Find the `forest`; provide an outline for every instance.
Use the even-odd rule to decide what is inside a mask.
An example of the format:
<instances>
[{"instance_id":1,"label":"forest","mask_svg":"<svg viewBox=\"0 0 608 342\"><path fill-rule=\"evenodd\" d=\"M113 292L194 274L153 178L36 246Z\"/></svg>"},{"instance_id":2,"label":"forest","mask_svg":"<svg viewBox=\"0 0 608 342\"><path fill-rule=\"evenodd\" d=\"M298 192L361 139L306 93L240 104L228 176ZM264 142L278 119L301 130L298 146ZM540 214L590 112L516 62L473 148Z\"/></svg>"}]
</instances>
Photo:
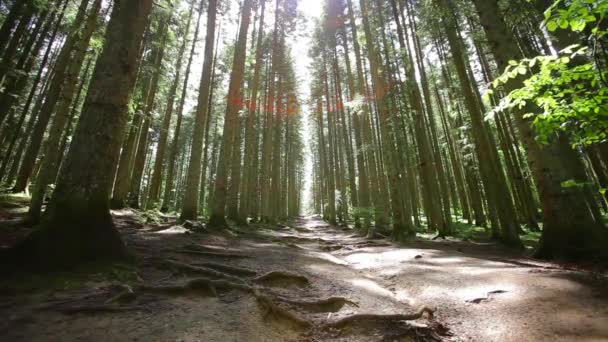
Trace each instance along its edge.
<instances>
[{"instance_id":1,"label":"forest","mask_svg":"<svg viewBox=\"0 0 608 342\"><path fill-rule=\"evenodd\" d=\"M0 0L0 316L0 341L294 341L608 341L608 0Z\"/></svg>"}]
</instances>

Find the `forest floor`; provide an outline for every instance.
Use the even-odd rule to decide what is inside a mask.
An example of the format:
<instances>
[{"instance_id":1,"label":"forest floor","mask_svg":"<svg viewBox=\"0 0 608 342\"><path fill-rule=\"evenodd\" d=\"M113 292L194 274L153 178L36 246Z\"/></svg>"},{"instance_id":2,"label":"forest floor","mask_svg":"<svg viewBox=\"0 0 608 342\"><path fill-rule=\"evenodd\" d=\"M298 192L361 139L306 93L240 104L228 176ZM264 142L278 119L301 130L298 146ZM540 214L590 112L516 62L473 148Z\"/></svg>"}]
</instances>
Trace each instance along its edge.
<instances>
[{"instance_id":1,"label":"forest floor","mask_svg":"<svg viewBox=\"0 0 608 342\"><path fill-rule=\"evenodd\" d=\"M136 259L134 265L88 266L84 269L62 274L14 276L0 281L0 341L394 341L608 341L608 279L605 274L574 269L524 258L496 245L453 240L435 241L418 240L399 245L384 239L364 239L348 228L330 226L317 217L302 217L283 225L256 225L219 232L209 232L193 223L178 227L171 217L160 223L142 223L141 213L126 210L114 212L115 222ZM17 223L24 208L0 208L0 245L5 248L28 232ZM435 314L421 313L423 306L432 309Z\"/></svg>"}]
</instances>

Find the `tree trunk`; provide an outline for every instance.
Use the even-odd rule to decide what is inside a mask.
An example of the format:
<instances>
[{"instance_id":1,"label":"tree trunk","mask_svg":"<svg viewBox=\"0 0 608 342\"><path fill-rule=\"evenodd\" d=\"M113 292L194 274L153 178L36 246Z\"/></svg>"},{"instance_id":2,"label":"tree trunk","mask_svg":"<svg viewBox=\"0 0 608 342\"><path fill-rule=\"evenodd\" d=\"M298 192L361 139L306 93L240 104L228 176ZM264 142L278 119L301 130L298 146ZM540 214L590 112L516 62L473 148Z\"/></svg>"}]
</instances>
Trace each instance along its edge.
<instances>
[{"instance_id":1,"label":"tree trunk","mask_svg":"<svg viewBox=\"0 0 608 342\"><path fill-rule=\"evenodd\" d=\"M529 121L522 116L531 108L514 111L515 121L525 147L539 192L543 213L543 230L539 246L535 255L542 258L560 258L573 259L592 256L606 256L606 242L608 238L605 228L593 218L592 213L585 203L581 190L575 187L565 188L561 186L562 182L575 178L563 157L570 147L566 138L562 134L545 146L540 146L535 140L535 136ZM504 71L510 61L521 57L512 36L500 14L497 0L473 0L499 68ZM517 79L506 84L507 92L522 86L521 80Z\"/></svg>"},{"instance_id":2,"label":"tree trunk","mask_svg":"<svg viewBox=\"0 0 608 342\"><path fill-rule=\"evenodd\" d=\"M187 175L187 185L184 197L180 218L180 220L196 220L198 216L198 212L200 184L201 165L204 131L209 105L208 107L209 96L211 89L212 68L215 37L217 4L217 0L209 0L207 16L207 32L205 42L204 62L194 126L192 142L192 148Z\"/></svg>"},{"instance_id":3,"label":"tree trunk","mask_svg":"<svg viewBox=\"0 0 608 342\"><path fill-rule=\"evenodd\" d=\"M263 63L263 58L265 50L263 45L264 29L265 5L266 1L262 1L256 47L255 62L249 105L247 116L245 132L245 144L244 169L242 183L243 190L240 197L239 214L239 220L242 224L247 223L247 219L251 212L251 199L252 195L255 191L255 174L257 170L254 167L255 152L257 155L256 143L258 131L255 128L255 123L258 106L258 94Z\"/></svg>"},{"instance_id":4,"label":"tree trunk","mask_svg":"<svg viewBox=\"0 0 608 342\"><path fill-rule=\"evenodd\" d=\"M13 188L13 192L21 192L25 191L29 180L32 174L34 167L42 142L46 128L60 96L65 85L65 78L75 44L77 44L80 37L80 31L85 19L87 6L89 0L82 0L75 19L70 29L70 33L65 42L57 59L50 85L33 130L28 147L25 153L24 159L20 166L19 173L15 184Z\"/></svg>"},{"instance_id":5,"label":"tree trunk","mask_svg":"<svg viewBox=\"0 0 608 342\"><path fill-rule=\"evenodd\" d=\"M28 219L33 223L38 223L47 186L54 182L58 167L59 151L58 147L70 113L70 107L77 89L77 79L80 74L87 51L91 37L98 27L97 20L101 7L101 0L96 0L93 4L87 19L81 36L75 47L75 51L70 66L67 71L65 81L65 85L59 100L54 118L49 131L49 137L45 143L46 147L44 156L41 162L40 171L33 188L30 206L28 213Z\"/></svg>"},{"instance_id":6,"label":"tree trunk","mask_svg":"<svg viewBox=\"0 0 608 342\"><path fill-rule=\"evenodd\" d=\"M242 8L240 25L238 37L236 44L228 92L227 103L222 141L218 162L218 169L216 175L214 194L211 215L209 221L209 226L223 227L227 226L225 219L225 213L227 190L227 183L233 145L241 142L235 141L237 137L236 132L238 128L238 112L242 105L242 86L243 82L246 52L247 35L250 19L252 0L244 0ZM240 165L232 165L232 167L240 167Z\"/></svg>"},{"instance_id":7,"label":"tree trunk","mask_svg":"<svg viewBox=\"0 0 608 342\"><path fill-rule=\"evenodd\" d=\"M438 0L438 4L447 12L447 16L443 18L443 22L457 73L463 93L465 104L470 116L472 125L472 131L475 143L475 149L479 162L483 184L488 196L488 200L491 211L495 211L498 216L496 221L500 226L500 240L505 244L516 247L522 246L518 233L519 227L516 221L515 212L502 167L493 154L490 135L483 120L483 113L477 102L473 89L474 85L468 75L464 58L461 38L457 36L458 28L456 21L456 14L453 9L453 4L448 0ZM493 229L497 228L493 223Z\"/></svg>"},{"instance_id":8,"label":"tree trunk","mask_svg":"<svg viewBox=\"0 0 608 342\"><path fill-rule=\"evenodd\" d=\"M176 118L176 122L173 139L170 147L167 168L168 168L162 204L161 211L165 212L169 210L170 204L172 200L172 193L177 194L173 186L175 170L179 152L179 148L178 144L182 126L182 119L183 111L187 95L189 77L197 40L200 28L200 23L202 15L202 11L203 1L200 1L196 26L192 39L189 58L186 66L180 99L177 109Z\"/></svg>"},{"instance_id":9,"label":"tree trunk","mask_svg":"<svg viewBox=\"0 0 608 342\"><path fill-rule=\"evenodd\" d=\"M171 121L173 114L174 104L178 86L180 82L181 71L184 53L186 48L195 2L192 2L187 19L182 42L178 54L175 67L175 73L174 80L167 96L167 103L160 129L160 135L154 163L154 167L150 187L147 206L149 208L155 207L160 198L161 184L162 186L163 167L166 151L167 143Z\"/></svg>"},{"instance_id":10,"label":"tree trunk","mask_svg":"<svg viewBox=\"0 0 608 342\"><path fill-rule=\"evenodd\" d=\"M154 109L157 91L162 72L162 62L164 57L165 45L167 37L168 24L169 18L163 18L159 26L160 41L155 54L153 65L152 76L148 88L144 111L143 123L140 130L133 168L133 174L131 179L131 183L129 195L129 207L140 209L140 200L141 184L146 162L146 157L148 153L149 137L149 132L153 117L152 112Z\"/></svg>"},{"instance_id":11,"label":"tree trunk","mask_svg":"<svg viewBox=\"0 0 608 342\"><path fill-rule=\"evenodd\" d=\"M93 260L121 259L126 256L125 246L113 225L109 207L109 198L112 186L114 165L117 161L127 119L128 104L135 80L141 40L152 5L152 0L119 1L114 6L105 36L105 45L96 65L83 109L82 115L56 189L44 217L42 226L12 250L13 256L34 265L62 268ZM12 265L24 265L23 261Z\"/></svg>"}]
</instances>

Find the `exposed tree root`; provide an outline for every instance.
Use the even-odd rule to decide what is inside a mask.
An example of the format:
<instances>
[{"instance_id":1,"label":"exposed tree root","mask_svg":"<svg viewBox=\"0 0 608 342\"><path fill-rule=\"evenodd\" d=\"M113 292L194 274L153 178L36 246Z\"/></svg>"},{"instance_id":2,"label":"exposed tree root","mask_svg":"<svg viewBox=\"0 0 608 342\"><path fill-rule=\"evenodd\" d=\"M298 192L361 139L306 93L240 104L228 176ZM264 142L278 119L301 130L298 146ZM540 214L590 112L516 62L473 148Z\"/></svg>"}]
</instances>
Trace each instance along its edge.
<instances>
[{"instance_id":1,"label":"exposed tree root","mask_svg":"<svg viewBox=\"0 0 608 342\"><path fill-rule=\"evenodd\" d=\"M215 278L226 279L235 282L239 283L244 281L242 279L207 267L201 266L196 266L176 261L168 260L163 260L158 264L171 269L189 273L194 273Z\"/></svg>"},{"instance_id":2,"label":"exposed tree root","mask_svg":"<svg viewBox=\"0 0 608 342\"><path fill-rule=\"evenodd\" d=\"M328 245L324 246L321 246L318 248L326 252L330 252L342 249L345 247L341 245Z\"/></svg>"},{"instance_id":3,"label":"exposed tree root","mask_svg":"<svg viewBox=\"0 0 608 342\"><path fill-rule=\"evenodd\" d=\"M217 289L236 289L248 292L252 292L252 287L244 283L233 282L226 280L214 280L206 278L196 278L190 280L184 284L178 285L140 285L137 290L144 292L148 292L159 293L167 295L181 295L189 293L217 297Z\"/></svg>"},{"instance_id":4,"label":"exposed tree root","mask_svg":"<svg viewBox=\"0 0 608 342\"><path fill-rule=\"evenodd\" d=\"M135 293L130 286L126 285L121 285L120 287L122 290L118 294L106 301L106 304L113 303L121 303L130 302L136 299L136 295Z\"/></svg>"},{"instance_id":5,"label":"exposed tree root","mask_svg":"<svg viewBox=\"0 0 608 342\"><path fill-rule=\"evenodd\" d=\"M309 312L315 313L328 312L336 312L340 310L343 306L347 304L352 306L359 307L357 303L343 297L331 297L323 299L315 300L294 300L283 297L278 297L282 302L296 306L301 308Z\"/></svg>"},{"instance_id":6,"label":"exposed tree root","mask_svg":"<svg viewBox=\"0 0 608 342\"><path fill-rule=\"evenodd\" d=\"M492 300L494 294L500 294L508 292L509 291L501 290L494 290L496 291L491 291L487 293L486 297L482 297L473 299L471 300L467 300L468 304L469 303L479 304L483 302Z\"/></svg>"},{"instance_id":7,"label":"exposed tree root","mask_svg":"<svg viewBox=\"0 0 608 342\"><path fill-rule=\"evenodd\" d=\"M196 255L203 256L215 257L232 258L248 258L249 256L241 254L230 253L214 252L204 251L185 249L172 249L169 251L177 253Z\"/></svg>"},{"instance_id":8,"label":"exposed tree root","mask_svg":"<svg viewBox=\"0 0 608 342\"><path fill-rule=\"evenodd\" d=\"M393 244L386 242L369 240L365 241L357 242L350 245L355 246L360 248L369 247L386 247L393 246Z\"/></svg>"},{"instance_id":9,"label":"exposed tree root","mask_svg":"<svg viewBox=\"0 0 608 342\"><path fill-rule=\"evenodd\" d=\"M320 238L303 237L295 236L284 236L273 240L273 242L282 243L317 243L326 244L331 243L330 241Z\"/></svg>"},{"instance_id":10,"label":"exposed tree root","mask_svg":"<svg viewBox=\"0 0 608 342\"><path fill-rule=\"evenodd\" d=\"M334 320L323 324L322 328L342 328L348 325L358 325L367 322L389 322L400 321L415 320L421 318L426 312L431 319L433 316L433 310L427 307L422 307L417 312L409 314L391 314L387 315L369 314L357 314Z\"/></svg>"},{"instance_id":11,"label":"exposed tree root","mask_svg":"<svg viewBox=\"0 0 608 342\"><path fill-rule=\"evenodd\" d=\"M169 296L176 296L185 295L191 293L206 297L217 297L217 293L214 287L213 287L207 282L202 282L198 281L199 279L194 280L182 285L143 285L138 289L144 292L148 292L166 295Z\"/></svg>"},{"instance_id":12,"label":"exposed tree root","mask_svg":"<svg viewBox=\"0 0 608 342\"><path fill-rule=\"evenodd\" d=\"M270 296L260 293L257 289L252 292L255 297L258 303L264 311L264 317L266 318L271 315L275 318L281 319L285 319L299 327L304 328L309 328L312 326L312 322L303 318L299 316L295 313L279 306Z\"/></svg>"},{"instance_id":13,"label":"exposed tree root","mask_svg":"<svg viewBox=\"0 0 608 342\"><path fill-rule=\"evenodd\" d=\"M272 271L260 276L253 279L253 282L269 286L282 287L296 286L301 287L307 286L310 283L307 277L297 274L289 272L279 271Z\"/></svg>"},{"instance_id":14,"label":"exposed tree root","mask_svg":"<svg viewBox=\"0 0 608 342\"><path fill-rule=\"evenodd\" d=\"M304 248L296 244L292 243L285 243L285 246L292 248L303 250Z\"/></svg>"},{"instance_id":15,"label":"exposed tree root","mask_svg":"<svg viewBox=\"0 0 608 342\"><path fill-rule=\"evenodd\" d=\"M194 250L198 251L211 252L230 253L235 252L238 254L239 250L234 249L226 247L219 246L213 245L208 245L195 243L191 243L182 246L182 249Z\"/></svg>"},{"instance_id":16,"label":"exposed tree root","mask_svg":"<svg viewBox=\"0 0 608 342\"><path fill-rule=\"evenodd\" d=\"M171 296L176 295L184 295L188 293L194 293L198 295L215 296L216 298L218 289L225 289L240 290L252 294L264 311L264 316L267 317L271 314L274 318L285 319L301 328L307 328L312 326L312 322L300 317L295 313L287 309L282 307L269 295L263 294L260 290L248 285L244 283L237 283L225 280L213 280L205 278L196 278L180 285L161 285L157 286L145 285L140 285L136 291L158 293ZM81 307L85 310L94 310L94 308L99 308L99 310L113 310L115 307L118 312L137 307L121 307L105 305L97 307L92 306L88 307ZM331 298L322 302L326 302L328 306L337 300ZM314 302L307 303L303 302L302 304L307 304L314 305ZM278 300L284 301L282 298Z\"/></svg>"},{"instance_id":17,"label":"exposed tree root","mask_svg":"<svg viewBox=\"0 0 608 342\"><path fill-rule=\"evenodd\" d=\"M221 271L239 276L254 276L258 273L256 271L246 268L232 266L221 264L205 262L206 263L198 263L193 266L200 266Z\"/></svg>"}]
</instances>

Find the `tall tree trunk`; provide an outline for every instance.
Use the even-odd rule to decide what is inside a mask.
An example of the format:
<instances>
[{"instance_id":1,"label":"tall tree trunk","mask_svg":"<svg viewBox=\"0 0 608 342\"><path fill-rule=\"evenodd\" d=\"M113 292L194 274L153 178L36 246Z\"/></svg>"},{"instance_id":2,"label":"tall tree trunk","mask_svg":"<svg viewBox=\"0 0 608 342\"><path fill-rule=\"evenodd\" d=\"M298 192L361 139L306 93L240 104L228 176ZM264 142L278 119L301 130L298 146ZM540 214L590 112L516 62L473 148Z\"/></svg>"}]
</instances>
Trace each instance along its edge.
<instances>
[{"instance_id":1,"label":"tall tree trunk","mask_svg":"<svg viewBox=\"0 0 608 342\"><path fill-rule=\"evenodd\" d=\"M207 32L205 42L204 62L199 92L198 103L195 118L192 142L192 148L187 175L187 185L184 197L180 218L180 220L196 220L198 216L198 212L200 184L201 165L204 131L209 105L208 107L209 96L211 89L212 68L215 37L217 4L217 0L209 0L207 16Z\"/></svg>"},{"instance_id":2,"label":"tall tree trunk","mask_svg":"<svg viewBox=\"0 0 608 342\"><path fill-rule=\"evenodd\" d=\"M160 194L162 182L163 170L163 165L165 157L167 144L177 90L180 80L182 64L190 29L191 20L193 15L195 2L193 1L189 10L182 41L176 61L174 80L167 96L167 101L166 108L160 128L160 135L154 163L153 173L150 186L147 207L151 208L155 206L160 198Z\"/></svg>"},{"instance_id":3,"label":"tall tree trunk","mask_svg":"<svg viewBox=\"0 0 608 342\"><path fill-rule=\"evenodd\" d=\"M255 179L257 170L254 167L254 158L257 153L256 148L256 143L258 131L256 131L255 126L258 103L258 94L263 63L263 58L265 50L263 45L264 29L265 5L266 1L262 1L256 47L255 62L249 106L247 116L245 131L245 143L244 166L242 184L243 190L241 194L239 208L239 220L241 224L247 223L247 219L251 212L251 203L252 195L255 191Z\"/></svg>"},{"instance_id":4,"label":"tall tree trunk","mask_svg":"<svg viewBox=\"0 0 608 342\"><path fill-rule=\"evenodd\" d=\"M355 156L358 174L358 206L353 203L354 210L358 212L358 215L363 217L363 226L356 228L361 228L366 232L369 228L371 224L371 220L369 212L370 208L370 203L369 184L364 150L360 117L358 111L350 111L352 126L354 131L355 145L352 152ZM355 82L350 63L348 43L348 37L345 28L343 34L344 55L347 73L348 86L349 90L348 101L353 101L355 96L362 96L357 94L357 90L355 86Z\"/></svg>"},{"instance_id":5,"label":"tall tree trunk","mask_svg":"<svg viewBox=\"0 0 608 342\"><path fill-rule=\"evenodd\" d=\"M131 185L129 195L129 207L140 209L140 196L142 179L145 168L149 142L149 132L153 117L152 113L156 102L156 95L158 91L158 86L162 73L162 62L164 57L165 45L168 33L168 22L171 18L162 18L159 27L160 40L158 46L155 50L152 74L148 88L144 110L143 124L140 130L133 168L133 174L131 180Z\"/></svg>"},{"instance_id":6,"label":"tall tree trunk","mask_svg":"<svg viewBox=\"0 0 608 342\"><path fill-rule=\"evenodd\" d=\"M54 13L47 22L48 25L54 24L53 32L50 37L38 70L32 81L31 89L21 111L20 118L17 124L8 147L5 153L4 158L0 167L0 180L4 177L6 169L11 158L16 143L21 132L21 128L25 120L39 84L44 70L47 66L56 37L63 18L68 1L65 1L58 18L54 21L55 15ZM15 82L14 88L1 95L0 102L0 110L11 110L17 98L14 94L20 94L26 86L29 78L21 75ZM42 31L35 46L31 51L39 51L47 37L48 29L46 26ZM29 56L25 62L23 68L24 72L29 73L37 60L36 56ZM19 160L21 155L18 150L19 158L12 158L15 165L19 164ZM27 140L23 136L21 140ZM29 132L27 128L24 132Z\"/></svg>"},{"instance_id":7,"label":"tall tree trunk","mask_svg":"<svg viewBox=\"0 0 608 342\"><path fill-rule=\"evenodd\" d=\"M33 188L30 206L28 213L28 219L33 223L38 223L47 186L54 182L58 167L59 151L58 147L70 113L70 107L77 90L77 79L80 74L87 51L91 37L98 27L97 22L98 17L101 7L101 0L95 0L88 16L79 41L76 45L74 54L70 66L67 70L64 89L57 105L56 112L53 121L49 130L49 137L45 143L46 147L44 156L41 162L40 171Z\"/></svg>"},{"instance_id":8,"label":"tall tree trunk","mask_svg":"<svg viewBox=\"0 0 608 342\"><path fill-rule=\"evenodd\" d=\"M72 56L74 48L80 38L81 28L84 22L86 15L86 10L89 0L82 0L75 19L70 29L70 33L66 40L58 57L49 88L39 114L31 136L30 141L23 160L20 166L19 173L15 184L13 188L13 192L21 192L25 191L29 180L32 174L34 167L42 142L45 130L65 85L65 78Z\"/></svg>"},{"instance_id":9,"label":"tall tree trunk","mask_svg":"<svg viewBox=\"0 0 608 342\"><path fill-rule=\"evenodd\" d=\"M212 86L209 94L208 109L208 113L205 124L204 144L203 157L202 159L203 167L201 167L201 174L199 198L199 212L203 213L206 206L205 195L207 192L207 202L209 202L210 196L210 191L205 191L205 185L207 174L207 168L210 171L208 160L210 152L215 155L215 147L211 152L211 147L209 143L210 135L210 128L213 117L211 115L214 102L214 97L217 73L216 72L216 67L218 55L219 42L222 35L221 26L221 20L218 24L218 34L216 39L214 55L213 56L211 83Z\"/></svg>"},{"instance_id":10,"label":"tall tree trunk","mask_svg":"<svg viewBox=\"0 0 608 342\"><path fill-rule=\"evenodd\" d=\"M168 168L162 204L161 211L165 212L169 210L170 203L172 200L172 193L177 194L173 186L176 162L179 156L179 148L178 144L182 126L182 119L183 111L187 95L189 77L197 40L200 28L200 21L201 23L203 1L200 1L196 26L192 39L189 58L186 66L180 99L177 109L176 118L176 122L173 139L170 147L167 168Z\"/></svg>"},{"instance_id":11,"label":"tall tree trunk","mask_svg":"<svg viewBox=\"0 0 608 342\"><path fill-rule=\"evenodd\" d=\"M60 25L61 19L65 10L64 4L58 23L55 22L56 12L53 12L42 26L42 17L38 23L36 28L26 43L19 59L14 67L14 71L8 75L3 85L4 88L0 95L0 117L6 116L9 111L14 110L14 106L18 101L24 88L25 88L29 80L30 72L38 58L39 51L42 47L53 24L56 28ZM15 73L18 69L22 74Z\"/></svg>"},{"instance_id":12,"label":"tall tree trunk","mask_svg":"<svg viewBox=\"0 0 608 342\"><path fill-rule=\"evenodd\" d=\"M214 194L211 214L209 221L209 226L223 227L227 226L225 219L228 174L231 167L240 167L240 165L230 165L233 144L240 144L240 141L236 141L239 135L237 134L238 126L238 112L242 106L242 88L244 76L245 61L246 55L247 34L250 22L250 17L252 5L252 0L244 0L241 12L241 18L239 32L236 44L228 92L227 103L222 140L218 162L218 169L216 175Z\"/></svg>"},{"instance_id":13,"label":"tall tree trunk","mask_svg":"<svg viewBox=\"0 0 608 342\"><path fill-rule=\"evenodd\" d=\"M516 221L515 212L502 167L492 152L491 137L484 123L482 110L477 102L472 88L476 86L471 80L467 72L462 42L458 34L458 26L456 22L456 17L451 0L438 0L438 4L447 14L443 19L445 30L465 101L471 120L476 153L478 158L484 187L488 195L488 201L491 211L495 211L498 216L497 221L500 225L500 240L507 245L518 247L522 246L518 233L519 227Z\"/></svg>"},{"instance_id":14,"label":"tall tree trunk","mask_svg":"<svg viewBox=\"0 0 608 342\"><path fill-rule=\"evenodd\" d=\"M367 87L367 83L364 72L365 72L362 58L354 12L352 4L352 0L347 0L349 20L349 24L353 38L353 47L355 55L355 59L357 79L357 94L367 101L362 107L361 114L359 118L362 131L362 139L363 145L367 146L366 151L366 155L370 187L371 191L371 202L373 202L374 224L377 227L381 227L387 224L386 209L386 198L381 195L381 188L383 183L379 178L376 166L377 164L377 159L373 137L370 115L371 113L371 107L368 102L371 97ZM365 233L372 231L371 225ZM371 211L371 204L368 210Z\"/></svg>"},{"instance_id":15,"label":"tall tree trunk","mask_svg":"<svg viewBox=\"0 0 608 342\"><path fill-rule=\"evenodd\" d=\"M109 209L109 199L112 185L114 165L117 161L127 119L128 104L135 80L141 40L152 5L152 0L131 0L116 2L105 35L105 45L96 65L75 136L56 188L40 228L12 250L13 256L36 266L65 267L93 260L126 258L125 246L114 227ZM12 265L24 265L23 261Z\"/></svg>"},{"instance_id":16,"label":"tall tree trunk","mask_svg":"<svg viewBox=\"0 0 608 342\"><path fill-rule=\"evenodd\" d=\"M539 192L543 214L543 230L536 256L544 258L567 258L571 259L585 256L606 254L606 242L608 238L606 231L600 224L594 220L592 213L584 201L580 190L575 187L565 188L561 186L562 182L575 178L563 157L564 153L570 148L566 138L562 135L555 138L547 146L540 146L535 140L535 136L529 121L522 116L531 108L514 111L516 124L527 152L528 160L531 166ZM521 56L512 36L501 16L497 0L473 0L481 21L482 26L488 38L492 52L500 69L504 70L508 65L509 60L518 60ZM508 91L519 88L522 84L520 79L516 79L506 85Z\"/></svg>"},{"instance_id":17,"label":"tall tree trunk","mask_svg":"<svg viewBox=\"0 0 608 342\"><path fill-rule=\"evenodd\" d=\"M15 1L9 11L4 21L0 27L0 55L4 52L7 46L11 39L12 34L16 26L17 26L24 15L34 4L34 0L24 0L22 1Z\"/></svg>"}]
</instances>

